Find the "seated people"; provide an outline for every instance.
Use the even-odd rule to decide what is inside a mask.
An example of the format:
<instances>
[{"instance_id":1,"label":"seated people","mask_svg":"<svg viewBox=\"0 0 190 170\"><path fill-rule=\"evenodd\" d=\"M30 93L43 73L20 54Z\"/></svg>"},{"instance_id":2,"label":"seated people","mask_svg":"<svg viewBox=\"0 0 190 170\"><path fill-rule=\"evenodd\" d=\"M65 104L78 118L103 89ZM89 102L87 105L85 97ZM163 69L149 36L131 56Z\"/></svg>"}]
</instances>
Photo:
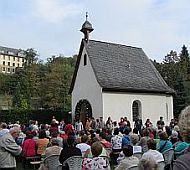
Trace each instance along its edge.
<instances>
[{"instance_id":1,"label":"seated people","mask_svg":"<svg viewBox=\"0 0 190 170\"><path fill-rule=\"evenodd\" d=\"M112 149L113 152L120 152L122 149L122 138L119 134L119 128L115 128L114 131L114 135L111 139Z\"/></svg>"},{"instance_id":2,"label":"seated people","mask_svg":"<svg viewBox=\"0 0 190 170\"><path fill-rule=\"evenodd\" d=\"M0 169L12 169L12 170L16 169L16 161L15 157L19 155L21 153L22 149L19 145L16 144L15 139L19 136L20 130L20 128L16 127L14 127L9 130L9 133L4 134L2 138L0 140Z\"/></svg>"},{"instance_id":3,"label":"seated people","mask_svg":"<svg viewBox=\"0 0 190 170\"><path fill-rule=\"evenodd\" d=\"M118 166L118 167L115 168L115 170L123 170L129 168L129 167L134 165L138 165L139 161L139 159L137 157L133 156L133 146L129 145L127 145L122 148L124 149L122 149L125 156L126 157L122 160L120 162Z\"/></svg>"},{"instance_id":4,"label":"seated people","mask_svg":"<svg viewBox=\"0 0 190 170\"><path fill-rule=\"evenodd\" d=\"M50 145L50 146L46 148L45 153L45 158L50 156L53 155L60 155L60 153L62 149L63 148L59 146L59 140L55 138L53 138L52 140L51 138ZM48 169L48 165L44 162L42 164L41 162L40 168L37 170L46 170Z\"/></svg>"},{"instance_id":5,"label":"seated people","mask_svg":"<svg viewBox=\"0 0 190 170\"><path fill-rule=\"evenodd\" d=\"M100 131L99 138L100 142L105 149L111 149L112 148L112 144L108 141L106 139L106 133L102 131L101 133Z\"/></svg>"},{"instance_id":6,"label":"seated people","mask_svg":"<svg viewBox=\"0 0 190 170\"><path fill-rule=\"evenodd\" d=\"M29 131L28 131L26 138L22 145L22 149L23 163L23 168L25 168L25 165L28 164L29 164L29 163L26 158L27 157L32 157L36 156L36 143L34 139L33 138L33 133Z\"/></svg>"},{"instance_id":7,"label":"seated people","mask_svg":"<svg viewBox=\"0 0 190 170\"><path fill-rule=\"evenodd\" d=\"M79 148L80 149L83 156L84 156L85 152L88 150L90 150L90 145L88 144L89 140L89 138L85 133L81 138L81 143L77 144L76 147L77 148Z\"/></svg>"},{"instance_id":8,"label":"seated people","mask_svg":"<svg viewBox=\"0 0 190 170\"><path fill-rule=\"evenodd\" d=\"M167 150L172 148L173 145L172 144L168 139L168 137L167 133L162 131L162 132L159 133L160 140L157 147L158 147L158 151L162 153Z\"/></svg>"},{"instance_id":9,"label":"seated people","mask_svg":"<svg viewBox=\"0 0 190 170\"><path fill-rule=\"evenodd\" d=\"M50 145L50 146L46 148L45 153L45 157L47 157L51 155L60 155L62 149L63 148L59 146L59 142L60 142L58 139L54 138L52 140L51 138Z\"/></svg>"},{"instance_id":10,"label":"seated people","mask_svg":"<svg viewBox=\"0 0 190 170\"><path fill-rule=\"evenodd\" d=\"M82 156L81 150L78 148L76 148L74 144L75 144L75 137L73 135L69 135L67 141L67 146L62 149L61 152L59 159L59 160L62 165L64 161L73 156ZM64 165L66 166L63 166L63 169L65 170L69 170L69 169L68 165Z\"/></svg>"},{"instance_id":11,"label":"seated people","mask_svg":"<svg viewBox=\"0 0 190 170\"><path fill-rule=\"evenodd\" d=\"M59 146L62 147L63 147L63 137L62 139L59 135L58 137L58 132L54 131L56 132L52 132L51 135L50 143L52 139L57 139L58 143L59 141Z\"/></svg>"},{"instance_id":12,"label":"seated people","mask_svg":"<svg viewBox=\"0 0 190 170\"><path fill-rule=\"evenodd\" d=\"M150 138L149 135L149 131L146 127L146 129L143 129L142 134L142 136L138 144L138 145L142 147L142 150L144 154L148 149L147 142Z\"/></svg>"},{"instance_id":13,"label":"seated people","mask_svg":"<svg viewBox=\"0 0 190 170\"><path fill-rule=\"evenodd\" d=\"M190 106L189 106L185 108L181 113L179 117L179 122L180 132L183 138L186 143L190 144ZM174 163L173 170L186 170L190 168L190 147L189 147L186 152L182 155L178 157Z\"/></svg>"},{"instance_id":14,"label":"seated people","mask_svg":"<svg viewBox=\"0 0 190 170\"><path fill-rule=\"evenodd\" d=\"M0 124L0 138L4 136L2 135L4 135L9 132L9 129L7 129L7 124L3 122Z\"/></svg>"},{"instance_id":15,"label":"seated people","mask_svg":"<svg viewBox=\"0 0 190 170\"><path fill-rule=\"evenodd\" d=\"M157 170L157 164L155 160L150 158L146 158L148 159L141 159L139 162L138 166L138 170Z\"/></svg>"},{"instance_id":16,"label":"seated people","mask_svg":"<svg viewBox=\"0 0 190 170\"><path fill-rule=\"evenodd\" d=\"M102 153L102 148L103 148L100 142L97 142L93 143L91 147L91 151L93 156L93 158L84 158L82 165L82 170L110 170L109 160L104 157L102 157L98 156Z\"/></svg>"},{"instance_id":17,"label":"seated people","mask_svg":"<svg viewBox=\"0 0 190 170\"><path fill-rule=\"evenodd\" d=\"M131 141L133 148L133 153L141 153L142 151L142 147L140 146L138 146L139 139L139 135L135 134L132 134L131 137Z\"/></svg>"},{"instance_id":18,"label":"seated people","mask_svg":"<svg viewBox=\"0 0 190 170\"><path fill-rule=\"evenodd\" d=\"M151 158L155 160L157 163L163 161L164 161L164 157L163 156L160 152L156 150L156 141L153 139L149 139L147 142L148 147L148 151L146 152L142 155L142 159L147 159Z\"/></svg>"},{"instance_id":19,"label":"seated people","mask_svg":"<svg viewBox=\"0 0 190 170\"><path fill-rule=\"evenodd\" d=\"M131 143L129 135L130 131L128 127L127 126L124 130L124 134L122 138L122 147L124 147L126 145L132 144Z\"/></svg>"},{"instance_id":20,"label":"seated people","mask_svg":"<svg viewBox=\"0 0 190 170\"><path fill-rule=\"evenodd\" d=\"M108 153L104 147L102 147L102 152L99 156L108 157L111 155L108 155ZM88 150L87 150L84 155L84 157L91 158L93 157L91 150L92 149ZM99 139L100 138L95 137L93 139L92 137L91 144L91 145L96 142L100 142Z\"/></svg>"},{"instance_id":21,"label":"seated people","mask_svg":"<svg viewBox=\"0 0 190 170\"><path fill-rule=\"evenodd\" d=\"M27 135L25 140L22 145L22 150L24 158L25 157L32 157L36 155L36 143L34 139L33 138L33 133L31 132L29 132L25 135Z\"/></svg>"},{"instance_id":22,"label":"seated people","mask_svg":"<svg viewBox=\"0 0 190 170\"><path fill-rule=\"evenodd\" d=\"M36 144L37 142L37 154L40 155L44 155L45 153L45 151L48 145L49 141L50 140L46 137L46 133L45 130L41 130L40 132L39 130L39 140L38 138Z\"/></svg>"}]
</instances>

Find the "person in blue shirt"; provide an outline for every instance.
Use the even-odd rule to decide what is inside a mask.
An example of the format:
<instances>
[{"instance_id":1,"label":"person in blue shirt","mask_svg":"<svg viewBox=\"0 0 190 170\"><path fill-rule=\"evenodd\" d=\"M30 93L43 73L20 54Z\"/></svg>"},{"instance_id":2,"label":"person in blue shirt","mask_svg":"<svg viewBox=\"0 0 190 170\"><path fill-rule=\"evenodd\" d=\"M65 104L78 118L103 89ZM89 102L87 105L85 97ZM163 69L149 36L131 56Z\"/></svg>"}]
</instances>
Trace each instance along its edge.
<instances>
[{"instance_id":1,"label":"person in blue shirt","mask_svg":"<svg viewBox=\"0 0 190 170\"><path fill-rule=\"evenodd\" d=\"M173 147L172 143L168 140L168 136L167 133L162 131L162 132L159 133L160 140L157 147L158 147L158 151L162 153L167 150L172 148Z\"/></svg>"},{"instance_id":2,"label":"person in blue shirt","mask_svg":"<svg viewBox=\"0 0 190 170\"><path fill-rule=\"evenodd\" d=\"M124 134L122 138L122 147L124 147L126 145L130 145L131 143L130 137L129 136L129 132L130 132L129 128L125 128L124 130Z\"/></svg>"}]
</instances>

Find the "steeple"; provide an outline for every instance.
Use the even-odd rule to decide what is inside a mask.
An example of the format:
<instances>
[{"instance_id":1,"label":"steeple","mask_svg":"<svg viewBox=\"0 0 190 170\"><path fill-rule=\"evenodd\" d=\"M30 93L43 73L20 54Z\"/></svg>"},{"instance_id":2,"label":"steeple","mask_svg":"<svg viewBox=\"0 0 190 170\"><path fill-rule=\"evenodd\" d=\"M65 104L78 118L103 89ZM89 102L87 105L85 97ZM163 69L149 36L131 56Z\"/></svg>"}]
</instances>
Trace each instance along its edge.
<instances>
[{"instance_id":1,"label":"steeple","mask_svg":"<svg viewBox=\"0 0 190 170\"><path fill-rule=\"evenodd\" d=\"M92 25L88 20L88 14L86 11L86 21L84 22L80 31L83 32L84 36L84 41L85 39L87 43L89 39L89 33L93 31L94 29L93 30Z\"/></svg>"}]
</instances>

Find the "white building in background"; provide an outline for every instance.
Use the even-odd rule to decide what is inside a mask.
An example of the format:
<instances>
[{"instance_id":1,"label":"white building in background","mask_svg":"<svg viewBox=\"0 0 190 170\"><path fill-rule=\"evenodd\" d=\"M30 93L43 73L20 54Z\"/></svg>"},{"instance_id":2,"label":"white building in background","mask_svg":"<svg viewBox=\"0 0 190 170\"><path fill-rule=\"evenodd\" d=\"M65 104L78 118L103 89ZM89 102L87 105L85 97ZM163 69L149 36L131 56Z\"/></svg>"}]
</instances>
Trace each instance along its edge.
<instances>
[{"instance_id":1,"label":"white building in background","mask_svg":"<svg viewBox=\"0 0 190 170\"><path fill-rule=\"evenodd\" d=\"M84 123L87 116L96 118L103 117L104 121L110 116L114 120L119 121L121 117L127 117L132 122L139 118L141 118L144 124L147 118L150 118L151 122L156 123L160 116L164 117L165 124L169 123L171 118L173 118L173 96L174 92L165 82L159 73L141 48L138 48L124 45L106 42L91 40L89 38L89 34L93 29L91 24L86 20L81 30L84 34L84 39L82 39L78 56L72 81L70 89L70 93L72 94L72 114L73 118L78 114Z\"/></svg>"},{"instance_id":2,"label":"white building in background","mask_svg":"<svg viewBox=\"0 0 190 170\"><path fill-rule=\"evenodd\" d=\"M14 73L16 68L19 67L23 67L24 61L25 63L25 58L22 50L20 50L12 48L4 47L0 46L0 73Z\"/></svg>"}]
</instances>

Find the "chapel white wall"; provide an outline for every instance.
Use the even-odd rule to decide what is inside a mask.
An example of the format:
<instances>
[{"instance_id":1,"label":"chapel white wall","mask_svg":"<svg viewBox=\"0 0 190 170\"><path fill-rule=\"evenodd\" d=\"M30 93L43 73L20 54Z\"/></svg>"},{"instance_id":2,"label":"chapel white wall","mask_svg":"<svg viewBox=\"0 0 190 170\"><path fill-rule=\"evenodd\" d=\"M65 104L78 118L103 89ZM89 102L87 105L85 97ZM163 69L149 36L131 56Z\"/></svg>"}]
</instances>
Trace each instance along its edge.
<instances>
[{"instance_id":1,"label":"chapel white wall","mask_svg":"<svg viewBox=\"0 0 190 170\"><path fill-rule=\"evenodd\" d=\"M91 105L92 109L92 116L96 118L98 118L103 115L102 96L102 89L98 83L95 76L92 66L89 59L88 54L87 57L87 65L84 66L84 54L86 54L86 51L84 47L83 53L82 53L80 62L79 67L76 78L75 83L72 94L72 116L74 119L75 112L75 108L78 102L82 99L87 99Z\"/></svg>"},{"instance_id":2,"label":"chapel white wall","mask_svg":"<svg viewBox=\"0 0 190 170\"><path fill-rule=\"evenodd\" d=\"M163 116L166 124L169 124L170 121L173 116L173 98L171 95L153 94L148 94L128 93L117 93L103 92L103 108L104 120L107 120L108 117L111 116L112 120L120 121L120 117L128 117L131 123L132 121L132 105L133 101L138 100L141 102L142 114L142 120L144 124L146 120L146 119L150 117L151 122L155 125L160 116Z\"/></svg>"}]
</instances>

